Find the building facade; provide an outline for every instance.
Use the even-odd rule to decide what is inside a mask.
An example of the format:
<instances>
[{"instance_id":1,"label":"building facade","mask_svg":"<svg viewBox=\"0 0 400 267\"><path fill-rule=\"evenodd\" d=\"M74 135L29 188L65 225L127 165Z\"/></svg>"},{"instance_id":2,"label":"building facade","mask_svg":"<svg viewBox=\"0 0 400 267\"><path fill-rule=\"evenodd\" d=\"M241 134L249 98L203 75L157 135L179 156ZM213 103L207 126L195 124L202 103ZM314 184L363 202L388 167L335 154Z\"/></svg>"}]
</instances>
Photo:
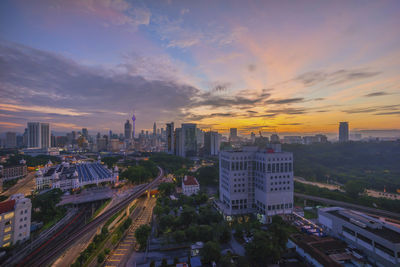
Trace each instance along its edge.
<instances>
[{"instance_id":1,"label":"building facade","mask_svg":"<svg viewBox=\"0 0 400 267\"><path fill-rule=\"evenodd\" d=\"M25 198L23 194L17 194L12 196L11 196L10 200L0 203L0 246L5 247L9 246L18 242L23 242L30 238L31 212L31 207L32 209L31 199Z\"/></svg>"},{"instance_id":2,"label":"building facade","mask_svg":"<svg viewBox=\"0 0 400 267\"><path fill-rule=\"evenodd\" d=\"M378 266L400 266L400 225L371 217L363 213L338 207L332 207L328 208L322 208L318 210L318 221L327 231L331 235L340 239L362 251L367 256L369 261Z\"/></svg>"},{"instance_id":3,"label":"building facade","mask_svg":"<svg viewBox=\"0 0 400 267\"><path fill-rule=\"evenodd\" d=\"M293 155L289 152L282 152L277 144L274 148L265 149L259 149L256 147L245 147L241 150L221 151L219 156L220 162L220 168L219 187L220 197L218 205L225 216L231 216L252 213L257 213L261 221L268 223L273 215L291 215L293 208Z\"/></svg>"}]
</instances>

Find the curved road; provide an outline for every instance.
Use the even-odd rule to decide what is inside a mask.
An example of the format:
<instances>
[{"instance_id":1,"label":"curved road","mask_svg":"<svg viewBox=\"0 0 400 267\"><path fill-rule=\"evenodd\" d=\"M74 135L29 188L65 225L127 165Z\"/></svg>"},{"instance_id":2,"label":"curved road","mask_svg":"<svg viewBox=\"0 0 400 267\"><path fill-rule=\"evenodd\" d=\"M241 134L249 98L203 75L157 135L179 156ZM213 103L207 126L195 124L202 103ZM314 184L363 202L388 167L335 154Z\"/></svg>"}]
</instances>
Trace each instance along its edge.
<instances>
[{"instance_id":1,"label":"curved road","mask_svg":"<svg viewBox=\"0 0 400 267\"><path fill-rule=\"evenodd\" d=\"M400 219L400 214L398 213L388 211L359 205L330 199L313 196L303 194L299 193L294 193L294 196L300 198L315 201L322 203L349 208L359 210L365 212L388 217L396 219Z\"/></svg>"},{"instance_id":2,"label":"curved road","mask_svg":"<svg viewBox=\"0 0 400 267\"><path fill-rule=\"evenodd\" d=\"M51 262L54 258L76 242L81 238L88 232L96 228L107 220L117 212L125 208L135 199L141 196L146 190L150 189L159 182L159 181L163 176L163 170L158 166L159 172L158 177L151 182L147 184L141 189L122 201L99 216L76 231L72 233L49 250L45 251L45 253L41 253L44 251L34 251L23 260L19 262L17 266L25 266L29 261L29 266L45 266Z\"/></svg>"}]
</instances>

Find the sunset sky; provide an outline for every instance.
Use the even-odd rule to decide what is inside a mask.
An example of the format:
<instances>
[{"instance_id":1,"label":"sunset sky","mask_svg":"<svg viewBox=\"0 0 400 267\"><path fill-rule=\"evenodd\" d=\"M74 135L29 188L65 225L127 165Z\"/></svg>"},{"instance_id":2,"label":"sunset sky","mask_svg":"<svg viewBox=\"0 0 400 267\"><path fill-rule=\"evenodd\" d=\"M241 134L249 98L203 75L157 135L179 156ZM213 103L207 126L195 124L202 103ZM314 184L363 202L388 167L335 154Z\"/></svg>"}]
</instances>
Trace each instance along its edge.
<instances>
[{"instance_id":1,"label":"sunset sky","mask_svg":"<svg viewBox=\"0 0 400 267\"><path fill-rule=\"evenodd\" d=\"M166 1L81 0L51 1L4 1L0 2L0 132L12 130L22 132L28 121L50 122L53 130L61 132L88 128L91 133L113 131L122 133L125 120L131 117L134 109L137 120L136 129L151 129L154 121L162 128L166 122L196 122L200 127L224 132L231 127L237 127L243 135L253 131L288 133L337 132L338 121L349 121L351 130L400 130L400 1Z\"/></svg>"}]
</instances>

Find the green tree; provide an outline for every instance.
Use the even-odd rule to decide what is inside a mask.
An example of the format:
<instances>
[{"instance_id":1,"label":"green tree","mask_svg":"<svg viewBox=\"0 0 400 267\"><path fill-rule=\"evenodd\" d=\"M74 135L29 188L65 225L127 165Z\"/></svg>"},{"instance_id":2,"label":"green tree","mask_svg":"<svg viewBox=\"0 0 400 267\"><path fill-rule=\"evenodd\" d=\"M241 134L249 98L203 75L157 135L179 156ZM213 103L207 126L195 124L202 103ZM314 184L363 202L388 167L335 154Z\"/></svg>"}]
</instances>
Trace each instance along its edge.
<instances>
[{"instance_id":1,"label":"green tree","mask_svg":"<svg viewBox=\"0 0 400 267\"><path fill-rule=\"evenodd\" d=\"M361 192L362 193L363 193L365 189L365 185L362 182L354 180L347 181L344 187L345 190L348 195L353 198L358 198Z\"/></svg>"},{"instance_id":2,"label":"green tree","mask_svg":"<svg viewBox=\"0 0 400 267\"><path fill-rule=\"evenodd\" d=\"M143 250L146 246L148 238L150 234L151 230L150 226L149 226L147 224L140 226L135 232L135 236L140 246L140 249Z\"/></svg>"},{"instance_id":3,"label":"green tree","mask_svg":"<svg viewBox=\"0 0 400 267\"><path fill-rule=\"evenodd\" d=\"M184 242L186 238L185 233L183 230L178 230L174 232L173 235L174 240L178 243Z\"/></svg>"},{"instance_id":4,"label":"green tree","mask_svg":"<svg viewBox=\"0 0 400 267\"><path fill-rule=\"evenodd\" d=\"M170 196L175 190L175 185L172 183L161 183L158 187L158 189L161 195L164 196Z\"/></svg>"},{"instance_id":5,"label":"green tree","mask_svg":"<svg viewBox=\"0 0 400 267\"><path fill-rule=\"evenodd\" d=\"M103 252L99 253L99 254L97 258L97 262L100 263L104 262L105 258L105 256Z\"/></svg>"},{"instance_id":6,"label":"green tree","mask_svg":"<svg viewBox=\"0 0 400 267\"><path fill-rule=\"evenodd\" d=\"M250 243L246 244L245 248L246 252L246 255L248 259L254 266L259 267L263 267L270 262L274 262L280 258L280 249L274 243L271 238L266 232L262 231L256 231L254 234L253 239Z\"/></svg>"},{"instance_id":7,"label":"green tree","mask_svg":"<svg viewBox=\"0 0 400 267\"><path fill-rule=\"evenodd\" d=\"M162 260L161 267L168 267L168 264L166 259L164 257Z\"/></svg>"},{"instance_id":8,"label":"green tree","mask_svg":"<svg viewBox=\"0 0 400 267\"><path fill-rule=\"evenodd\" d=\"M200 254L202 258L205 263L209 263L213 261L218 262L221 256L221 252L220 254L221 249L218 243L217 243L213 241L209 241L203 245L205 246L200 250Z\"/></svg>"}]
</instances>

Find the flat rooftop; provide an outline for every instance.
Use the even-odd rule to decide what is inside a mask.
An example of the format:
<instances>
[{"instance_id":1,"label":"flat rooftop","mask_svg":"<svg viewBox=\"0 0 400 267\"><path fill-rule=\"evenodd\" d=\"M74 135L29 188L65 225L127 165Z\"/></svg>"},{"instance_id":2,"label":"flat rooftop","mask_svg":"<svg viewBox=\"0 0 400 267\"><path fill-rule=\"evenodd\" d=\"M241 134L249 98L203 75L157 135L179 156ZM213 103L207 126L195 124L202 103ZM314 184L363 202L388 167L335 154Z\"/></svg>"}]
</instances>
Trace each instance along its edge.
<instances>
[{"instance_id":1,"label":"flat rooftop","mask_svg":"<svg viewBox=\"0 0 400 267\"><path fill-rule=\"evenodd\" d=\"M384 225L386 224L382 221L377 222L377 220L373 223L371 224L380 224L378 228L372 228L368 223L368 218L355 213L352 213L351 210L344 210L345 211L350 211L350 213L343 213L339 212L343 210L331 210L326 212L333 215L356 226L369 232L373 234L389 241L393 243L400 243L400 232L395 231ZM365 223L365 227L362 227L354 222L354 220L356 220L362 223Z\"/></svg>"}]
</instances>

